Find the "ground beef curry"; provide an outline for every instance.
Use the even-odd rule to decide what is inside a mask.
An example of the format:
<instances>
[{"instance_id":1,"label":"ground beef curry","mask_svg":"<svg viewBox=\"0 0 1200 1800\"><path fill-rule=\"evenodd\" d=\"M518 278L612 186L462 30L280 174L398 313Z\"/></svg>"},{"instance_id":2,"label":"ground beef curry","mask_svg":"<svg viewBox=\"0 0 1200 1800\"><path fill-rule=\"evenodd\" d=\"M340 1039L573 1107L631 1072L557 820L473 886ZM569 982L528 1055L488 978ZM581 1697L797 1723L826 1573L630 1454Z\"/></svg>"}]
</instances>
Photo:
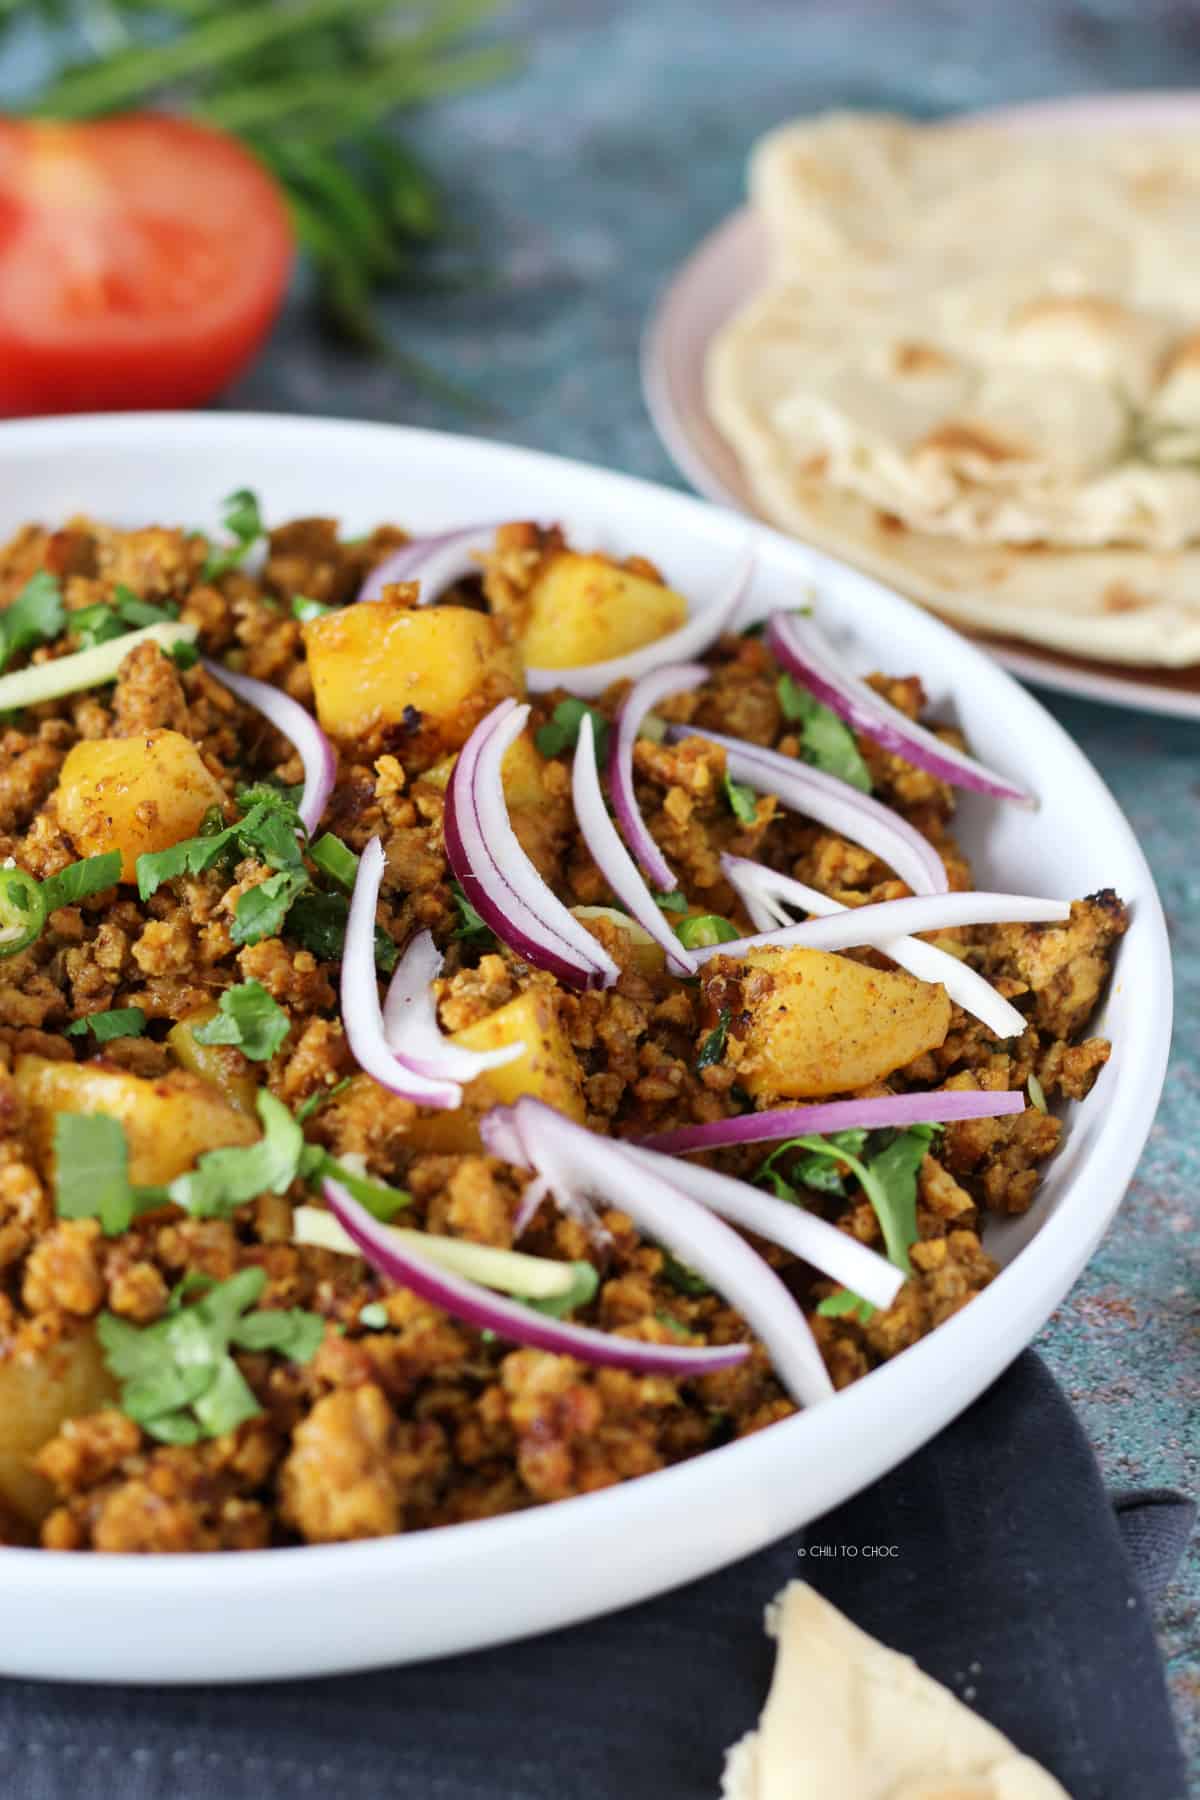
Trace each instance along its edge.
<instances>
[{"instance_id":1,"label":"ground beef curry","mask_svg":"<svg viewBox=\"0 0 1200 1800\"><path fill-rule=\"evenodd\" d=\"M0 1542L110 1551L228 1550L367 1537L488 1516L622 1482L772 1424L793 1410L759 1347L738 1367L687 1381L601 1368L495 1339L382 1282L362 1260L296 1241L295 1210L321 1202L304 1180L215 1209L181 1207L165 1189L215 1148L241 1152L260 1141L264 1089L316 1167L322 1154L406 1200L403 1224L488 1246L510 1247L523 1176L480 1149L480 1110L526 1087L596 1132L632 1137L723 1118L778 1098L754 1021L755 969L718 956L686 982L623 926L574 822L564 693L542 695L504 770L512 821L528 857L622 967L610 989L572 993L481 930L447 869L441 821L452 758L487 710L522 687L522 661L590 661L677 626L684 608L650 563L575 555L556 533L517 523L501 530L480 575L418 613L411 587L349 609L366 576L404 536L392 527L348 543L331 520L305 518L269 533L254 573L183 529L26 528L0 552L0 608L46 596L41 629L5 637L10 668L49 660L164 617L193 624L201 652L314 706L340 754L321 862L297 851L291 889L232 827L262 793L292 789L303 773L290 744L195 660L139 637L107 683L6 715L0 726L0 860L50 895L40 933L0 960ZM996 1273L980 1235L987 1214L1027 1210L1064 1127L1037 1104L1017 1116L951 1124L918 1153L912 1274L886 1312L825 1307L834 1285L773 1246L757 1245L806 1308L835 1387L857 1380L966 1304ZM1026 1030L1005 1044L938 995L938 1027L902 1065L861 1073L851 1093L982 1087L1082 1100L1109 1052L1088 1030L1126 914L1108 892L1075 901L1067 923L957 929L937 938L1019 1007ZM336 868L379 835L387 862L378 920L381 970L416 929L428 928L447 957L437 991L440 1027L466 1043L535 1039L538 1057L473 1083L462 1110L434 1115L386 1091L355 1068L338 1015L338 951L346 904ZM908 892L872 854L762 797L731 806L723 750L698 735L640 738L634 763L642 813L679 878L683 910L751 929L718 859L728 850L789 873L852 907ZM576 1317L604 1329L718 1345L748 1334L738 1315L612 1208L603 1253L576 1220L543 1203L520 1248L594 1267ZM145 1331L236 1288L222 1326L236 1408L170 1433L147 1431L124 1399ZM771 654L752 632L714 646L707 683L661 708L667 718L803 755ZM953 831L953 790L870 742L845 736L872 789L937 847L954 889L972 885ZM62 1116L115 1122L127 1177L149 1201L116 1218L54 1168ZM862 1242L880 1244L880 1222L848 1167L826 1159L824 1180L787 1155L773 1159L776 1184ZM168 875L142 899L135 861L203 832L225 832L222 855ZM64 870L117 848L120 876L100 892L53 888ZM876 688L913 719L925 704L917 675L873 676ZM753 1179L763 1146L720 1151L715 1166ZM261 930L246 929L243 899L259 888ZM620 683L595 703L610 721L624 689ZM885 971L886 958L860 950L849 961Z\"/></svg>"}]
</instances>

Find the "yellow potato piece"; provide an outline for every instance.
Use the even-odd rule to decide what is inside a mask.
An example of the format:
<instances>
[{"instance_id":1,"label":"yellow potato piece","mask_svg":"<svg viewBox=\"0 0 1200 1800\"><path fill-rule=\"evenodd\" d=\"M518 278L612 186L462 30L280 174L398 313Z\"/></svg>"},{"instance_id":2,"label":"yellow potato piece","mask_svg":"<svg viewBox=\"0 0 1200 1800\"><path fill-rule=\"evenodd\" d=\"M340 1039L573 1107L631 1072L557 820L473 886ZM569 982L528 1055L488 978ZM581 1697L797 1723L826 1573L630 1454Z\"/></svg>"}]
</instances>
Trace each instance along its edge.
<instances>
[{"instance_id":1,"label":"yellow potato piece","mask_svg":"<svg viewBox=\"0 0 1200 1800\"><path fill-rule=\"evenodd\" d=\"M258 1085L245 1057L239 1049L229 1045L210 1045L198 1041L194 1034L195 1028L208 1023L220 1011L217 1002L211 1002L194 1010L170 1028L165 1040L180 1067L193 1073L212 1085L238 1111L254 1116Z\"/></svg>"},{"instance_id":2,"label":"yellow potato piece","mask_svg":"<svg viewBox=\"0 0 1200 1800\"><path fill-rule=\"evenodd\" d=\"M163 1185L190 1168L203 1151L228 1145L248 1145L261 1135L256 1122L230 1104L210 1083L182 1069L152 1081L118 1068L56 1061L25 1053L15 1060L14 1077L18 1092L29 1110L43 1168L50 1168L55 1118L60 1113L105 1114L118 1120L125 1130L129 1153L129 1176L136 1185Z\"/></svg>"},{"instance_id":3,"label":"yellow potato piece","mask_svg":"<svg viewBox=\"0 0 1200 1800\"><path fill-rule=\"evenodd\" d=\"M353 742L392 726L412 740L420 734L430 754L460 747L481 717L502 699L523 693L523 676L518 652L503 641L494 620L485 613L451 605L415 609L384 600L349 606L306 623L304 632L318 718L325 732L341 742Z\"/></svg>"},{"instance_id":4,"label":"yellow potato piece","mask_svg":"<svg viewBox=\"0 0 1200 1800\"><path fill-rule=\"evenodd\" d=\"M687 617L687 602L675 591L619 568L600 557L566 552L556 558L531 590L529 614L521 646L526 664L534 667L563 668L609 660L655 640L680 627Z\"/></svg>"},{"instance_id":5,"label":"yellow potato piece","mask_svg":"<svg viewBox=\"0 0 1200 1800\"><path fill-rule=\"evenodd\" d=\"M32 1526L38 1524L53 1506L53 1486L29 1466L30 1459L56 1432L66 1419L96 1412L114 1400L118 1387L104 1366L99 1345L90 1327L39 1352L15 1350L0 1358L0 1501Z\"/></svg>"},{"instance_id":6,"label":"yellow potato piece","mask_svg":"<svg viewBox=\"0 0 1200 1800\"><path fill-rule=\"evenodd\" d=\"M455 1111L432 1114L414 1120L409 1139L419 1149L442 1153L471 1151L480 1148L478 1121L482 1113L495 1104L510 1104L523 1095L533 1096L581 1123L586 1112L578 1063L561 1026L550 994L536 989L524 993L486 1017L450 1035L450 1042L478 1051L486 1051L519 1041L525 1045L524 1054L506 1065L486 1072L465 1087L463 1107Z\"/></svg>"},{"instance_id":7,"label":"yellow potato piece","mask_svg":"<svg viewBox=\"0 0 1200 1800\"><path fill-rule=\"evenodd\" d=\"M196 744L182 733L163 729L130 737L80 741L70 750L62 766L57 791L57 819L80 856L91 856L118 849L122 853L121 882L134 883L138 855L161 851L197 833L208 809L223 802L223 790L205 765Z\"/></svg>"},{"instance_id":8,"label":"yellow potato piece","mask_svg":"<svg viewBox=\"0 0 1200 1800\"><path fill-rule=\"evenodd\" d=\"M758 948L745 954L743 968L771 975L770 983L744 979L743 990L750 1021L744 1040L749 1052L738 1066L738 1082L754 1097L807 1098L852 1091L882 1078L943 1042L950 1022L951 1004L944 988L903 973L877 970L839 955L800 948Z\"/></svg>"}]
</instances>

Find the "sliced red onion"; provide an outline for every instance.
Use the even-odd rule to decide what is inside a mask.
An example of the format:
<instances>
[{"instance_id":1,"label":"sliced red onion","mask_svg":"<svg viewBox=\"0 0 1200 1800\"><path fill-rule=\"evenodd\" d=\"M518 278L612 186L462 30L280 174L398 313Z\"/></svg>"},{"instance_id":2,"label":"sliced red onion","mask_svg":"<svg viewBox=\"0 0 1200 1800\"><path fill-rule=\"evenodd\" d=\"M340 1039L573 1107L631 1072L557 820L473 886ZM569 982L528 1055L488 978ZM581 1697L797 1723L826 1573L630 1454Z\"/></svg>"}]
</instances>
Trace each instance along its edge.
<instances>
[{"instance_id":1,"label":"sliced red onion","mask_svg":"<svg viewBox=\"0 0 1200 1800\"><path fill-rule=\"evenodd\" d=\"M498 522L462 527L413 539L390 554L370 571L356 598L359 602L378 600L387 586L414 580L420 582L420 604L430 604L447 588L465 577L480 572L479 554L483 540L490 539L498 528Z\"/></svg>"},{"instance_id":2,"label":"sliced red onion","mask_svg":"<svg viewBox=\"0 0 1200 1800\"><path fill-rule=\"evenodd\" d=\"M884 950L888 942L911 933L1008 922L1060 922L1070 917L1070 904L1043 898L971 891L924 895L842 909L838 913L794 923L755 935L697 948L695 958L701 964L719 953L738 957L753 949L801 947L834 953L862 945Z\"/></svg>"},{"instance_id":3,"label":"sliced red onion","mask_svg":"<svg viewBox=\"0 0 1200 1800\"><path fill-rule=\"evenodd\" d=\"M525 1053L524 1042L516 1042L482 1053L452 1043L440 1029L431 984L441 972L444 960L429 931L421 931L409 942L390 982L383 1009L383 1026L388 1045L411 1069L433 1078L468 1083L487 1070L505 1065Z\"/></svg>"},{"instance_id":4,"label":"sliced red onion","mask_svg":"<svg viewBox=\"0 0 1200 1800\"><path fill-rule=\"evenodd\" d=\"M593 859L614 893L645 931L664 949L672 972L685 977L697 974L697 958L680 943L651 894L609 816L605 806L596 762L593 722L589 713L581 717L573 763L573 801L578 825Z\"/></svg>"},{"instance_id":5,"label":"sliced red onion","mask_svg":"<svg viewBox=\"0 0 1200 1800\"><path fill-rule=\"evenodd\" d=\"M485 922L516 954L576 989L611 985L621 974L618 965L545 883L517 840L509 818L502 780L503 756L524 728L530 709L507 699L480 723L461 751L448 787L444 823L447 858L466 895Z\"/></svg>"},{"instance_id":6,"label":"sliced red onion","mask_svg":"<svg viewBox=\"0 0 1200 1800\"><path fill-rule=\"evenodd\" d=\"M813 1213L704 1165L678 1157L665 1159L654 1151L629 1145L625 1146L645 1167L660 1171L666 1163L666 1178L693 1198L737 1226L782 1247L881 1310L888 1309L905 1280L903 1272L877 1252Z\"/></svg>"},{"instance_id":7,"label":"sliced red onion","mask_svg":"<svg viewBox=\"0 0 1200 1800\"><path fill-rule=\"evenodd\" d=\"M301 704L273 685L232 671L206 657L202 662L207 673L264 716L293 746L301 758L304 770L303 792L297 811L306 832L311 836L323 815L336 779L337 761L333 746L313 717Z\"/></svg>"},{"instance_id":8,"label":"sliced red onion","mask_svg":"<svg viewBox=\"0 0 1200 1800\"><path fill-rule=\"evenodd\" d=\"M745 1344L701 1348L648 1343L559 1320L490 1291L433 1262L407 1243L403 1245L338 1183L327 1179L322 1186L331 1211L366 1259L382 1276L479 1330L489 1330L510 1341L575 1358L586 1363L691 1378L738 1364L750 1353Z\"/></svg>"},{"instance_id":9,"label":"sliced red onion","mask_svg":"<svg viewBox=\"0 0 1200 1800\"><path fill-rule=\"evenodd\" d=\"M908 935L871 941L875 947L916 978L943 985L955 1003L985 1024L999 1040L1021 1035L1027 1023L1023 1015L975 970L949 952ZM848 911L841 903L803 883L747 859L725 854L721 859L723 869L760 931L767 933L793 924L785 905L798 907L820 918ZM1070 916L1068 906L1059 917Z\"/></svg>"},{"instance_id":10,"label":"sliced red onion","mask_svg":"<svg viewBox=\"0 0 1200 1800\"><path fill-rule=\"evenodd\" d=\"M772 793L789 809L806 815L878 856L917 894L947 893L949 880L937 849L899 814L840 780L784 754L715 731L683 725L667 728L672 742L698 735L725 748L730 777L763 793Z\"/></svg>"},{"instance_id":11,"label":"sliced red onion","mask_svg":"<svg viewBox=\"0 0 1200 1800\"><path fill-rule=\"evenodd\" d=\"M374 939L376 907L385 864L384 852L378 838L373 838L361 854L347 921L343 951L340 992L342 1019L349 1049L361 1068L388 1090L417 1103L441 1109L454 1109L462 1104L462 1088L452 1080L432 1080L401 1062L387 1041L378 994Z\"/></svg>"},{"instance_id":12,"label":"sliced red onion","mask_svg":"<svg viewBox=\"0 0 1200 1800\"><path fill-rule=\"evenodd\" d=\"M846 668L815 622L804 614L777 612L770 616L765 635L767 644L778 661L853 730L864 734L885 749L951 785L1032 806L1037 804L1031 794L1002 777L993 773L969 755L943 742L934 733L909 718Z\"/></svg>"},{"instance_id":13,"label":"sliced red onion","mask_svg":"<svg viewBox=\"0 0 1200 1800\"><path fill-rule=\"evenodd\" d=\"M615 811L627 844L650 882L667 893L677 888L677 880L644 822L635 796L633 766L634 747L643 718L664 698L673 693L691 691L707 679L709 672L703 663L673 664L644 676L632 686L616 717L608 766L609 789Z\"/></svg>"},{"instance_id":14,"label":"sliced red onion","mask_svg":"<svg viewBox=\"0 0 1200 1800\"><path fill-rule=\"evenodd\" d=\"M497 1156L514 1141L505 1124L512 1122L524 1151L523 1163L540 1173L547 1154L556 1157L576 1188L601 1194L709 1282L743 1318L767 1350L779 1379L799 1404L812 1404L832 1394L831 1383L805 1315L775 1272L745 1240L674 1183L672 1166L664 1160L655 1169L618 1141L591 1133L546 1105L527 1096L510 1108L498 1108L483 1117L480 1128L485 1146Z\"/></svg>"},{"instance_id":15,"label":"sliced red onion","mask_svg":"<svg viewBox=\"0 0 1200 1800\"><path fill-rule=\"evenodd\" d=\"M621 656L592 664L561 668L526 668L528 691L538 693L561 688L584 699L599 696L617 680L635 681L668 662L679 662L702 653L731 625L752 582L756 564L753 552L747 546L715 602L698 610L677 630Z\"/></svg>"},{"instance_id":16,"label":"sliced red onion","mask_svg":"<svg viewBox=\"0 0 1200 1800\"><path fill-rule=\"evenodd\" d=\"M821 1135L849 1129L905 1128L919 1123L944 1123L1017 1114L1027 1110L1021 1092L943 1089L778 1108L652 1134L638 1140L640 1147L670 1154L682 1154L810 1134Z\"/></svg>"}]
</instances>

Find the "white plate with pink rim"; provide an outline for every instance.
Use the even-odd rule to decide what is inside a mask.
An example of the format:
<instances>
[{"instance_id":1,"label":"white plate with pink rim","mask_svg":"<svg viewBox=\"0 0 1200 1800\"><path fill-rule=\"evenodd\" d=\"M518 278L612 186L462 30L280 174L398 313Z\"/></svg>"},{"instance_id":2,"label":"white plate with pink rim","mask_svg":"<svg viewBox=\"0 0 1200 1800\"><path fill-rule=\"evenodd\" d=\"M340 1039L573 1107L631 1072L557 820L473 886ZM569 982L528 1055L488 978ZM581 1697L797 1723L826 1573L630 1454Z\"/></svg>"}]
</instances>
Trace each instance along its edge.
<instances>
[{"instance_id":1,"label":"white plate with pink rim","mask_svg":"<svg viewBox=\"0 0 1200 1800\"><path fill-rule=\"evenodd\" d=\"M938 717L959 722L979 755L1040 795L1037 811L964 795L959 824L983 886L1069 897L1111 885L1130 903L1132 918L1097 1028L1113 1038L1113 1054L1089 1100L1071 1109L1064 1141L1029 1215L997 1224L987 1242L1004 1267L997 1281L931 1336L833 1399L743 1440L618 1487L504 1517L369 1542L219 1555L140 1557L0 1550L4 1621L0 1671L8 1675L157 1684L308 1676L428 1658L546 1631L641 1599L715 1570L798 1528L875 1480L938 1432L1006 1367L1064 1298L1114 1215L1152 1125L1165 1069L1171 1004L1169 952L1159 899L1134 835L1100 778L1057 723L990 658L928 614L766 527L691 497L607 471L489 442L369 424L259 416L163 414L52 420L0 425L0 538L27 520L59 521L81 511L119 523L180 522L216 529L222 496L235 484L254 487L269 518L338 513L349 531L396 518L416 532L502 516L594 521L614 548L649 555L698 607L716 596L722 576L749 541L757 557L756 599L814 584L817 616L833 629L855 665L919 671Z\"/></svg>"},{"instance_id":2,"label":"white plate with pink rim","mask_svg":"<svg viewBox=\"0 0 1200 1800\"><path fill-rule=\"evenodd\" d=\"M705 401L704 364L711 338L757 290L765 275L766 247L762 229L749 207L741 207L706 236L670 280L650 317L643 338L641 367L644 397L656 430L678 468L702 495L755 515L756 505L734 452L709 416ZM1023 681L1126 708L1200 720L1200 665L1176 671L1120 665L1073 656L1012 639L970 633ZM1200 129L1200 91L1090 95L987 110L970 117L1012 131L1051 133L1126 127L1157 129Z\"/></svg>"}]
</instances>

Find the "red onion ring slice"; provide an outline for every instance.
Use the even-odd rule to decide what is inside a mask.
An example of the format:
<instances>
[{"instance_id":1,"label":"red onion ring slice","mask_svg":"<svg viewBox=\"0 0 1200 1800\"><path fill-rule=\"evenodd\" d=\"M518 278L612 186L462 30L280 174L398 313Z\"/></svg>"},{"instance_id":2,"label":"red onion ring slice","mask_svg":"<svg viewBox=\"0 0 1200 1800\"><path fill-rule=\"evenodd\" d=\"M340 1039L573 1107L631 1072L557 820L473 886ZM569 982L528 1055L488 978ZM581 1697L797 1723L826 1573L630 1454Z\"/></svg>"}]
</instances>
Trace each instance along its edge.
<instances>
[{"instance_id":1,"label":"red onion ring slice","mask_svg":"<svg viewBox=\"0 0 1200 1800\"><path fill-rule=\"evenodd\" d=\"M884 951L888 942L913 933L987 924L1017 922L1062 922L1071 916L1069 903L1026 896L968 891L918 896L850 908L736 940L698 948L694 954L700 964L722 954L738 957L753 949L802 947L834 953L867 945Z\"/></svg>"},{"instance_id":2,"label":"red onion ring slice","mask_svg":"<svg viewBox=\"0 0 1200 1800\"><path fill-rule=\"evenodd\" d=\"M202 662L207 673L264 716L293 746L301 758L304 769L304 788L297 811L306 832L311 837L323 815L336 779L337 761L333 746L310 713L298 702L274 685L229 670L219 663L205 657Z\"/></svg>"},{"instance_id":3,"label":"red onion ring slice","mask_svg":"<svg viewBox=\"0 0 1200 1800\"><path fill-rule=\"evenodd\" d=\"M709 676L705 664L674 664L641 677L630 690L616 716L608 767L609 792L625 840L649 881L666 893L676 889L677 880L644 822L635 796L633 764L635 742L643 719L664 698L673 693L691 691Z\"/></svg>"},{"instance_id":4,"label":"red onion ring slice","mask_svg":"<svg viewBox=\"0 0 1200 1800\"><path fill-rule=\"evenodd\" d=\"M388 585L415 580L420 582L420 605L431 604L447 588L467 576L480 573L479 553L485 540L490 539L499 527L498 521L456 528L410 540L388 556L371 570L355 598L359 602L379 600Z\"/></svg>"},{"instance_id":5,"label":"red onion ring slice","mask_svg":"<svg viewBox=\"0 0 1200 1800\"><path fill-rule=\"evenodd\" d=\"M402 1248L387 1231L335 1181L326 1180L322 1186L330 1209L366 1259L382 1276L479 1330L490 1330L507 1340L554 1353L571 1356L591 1365L627 1368L646 1373L660 1373L686 1379L734 1366L746 1359L750 1349L744 1344L703 1348L657 1344L610 1334L551 1317L490 1291L434 1263L406 1245Z\"/></svg>"},{"instance_id":6,"label":"red onion ring slice","mask_svg":"<svg viewBox=\"0 0 1200 1800\"><path fill-rule=\"evenodd\" d=\"M412 1069L431 1078L467 1083L488 1070L501 1067L521 1056L526 1048L521 1041L480 1053L452 1043L439 1028L431 983L440 975L444 960L429 931L421 931L410 940L391 978L383 1009L383 1029L389 1048Z\"/></svg>"},{"instance_id":7,"label":"red onion ring slice","mask_svg":"<svg viewBox=\"0 0 1200 1800\"><path fill-rule=\"evenodd\" d=\"M887 1127L904 1128L917 1123L940 1123L1014 1115L1026 1110L1023 1094L1005 1091L937 1090L795 1106L745 1114L723 1120L656 1133L637 1140L640 1147L670 1154L684 1154L809 1134L824 1134L860 1127L875 1129Z\"/></svg>"}]
</instances>

